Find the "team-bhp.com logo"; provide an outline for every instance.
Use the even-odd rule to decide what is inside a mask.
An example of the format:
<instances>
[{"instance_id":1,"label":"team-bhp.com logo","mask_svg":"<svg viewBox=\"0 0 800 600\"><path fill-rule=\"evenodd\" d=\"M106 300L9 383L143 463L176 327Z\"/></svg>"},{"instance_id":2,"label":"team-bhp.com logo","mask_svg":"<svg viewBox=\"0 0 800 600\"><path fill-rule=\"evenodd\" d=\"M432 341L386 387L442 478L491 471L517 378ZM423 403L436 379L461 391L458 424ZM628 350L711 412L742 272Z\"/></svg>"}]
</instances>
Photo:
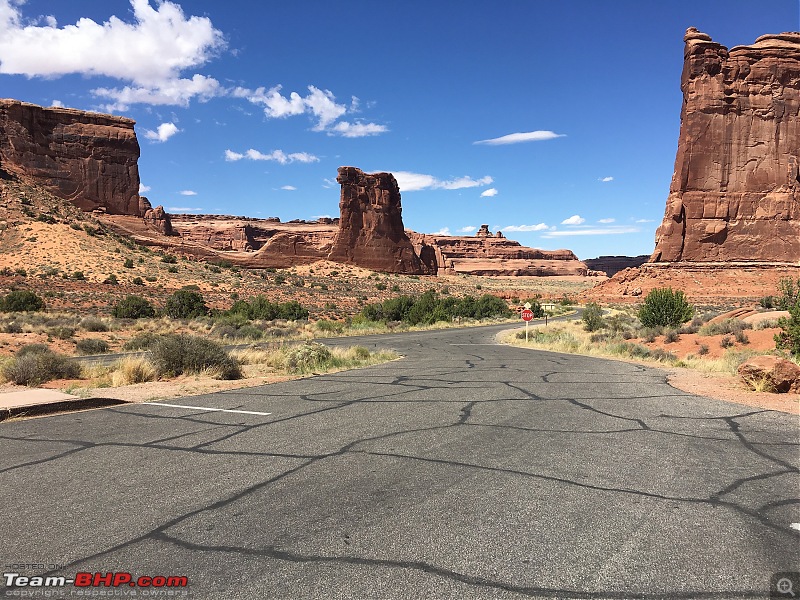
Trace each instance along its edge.
<instances>
[{"instance_id":1,"label":"team-bhp.com logo","mask_svg":"<svg viewBox=\"0 0 800 600\"><path fill-rule=\"evenodd\" d=\"M23 576L18 573L4 573L3 577L8 588L44 588L73 586L77 588L92 588L109 587L118 588L123 586L141 588L185 588L188 584L188 578L184 576L140 576L135 578L132 574L125 572L94 573L78 572L72 579L64 576Z\"/></svg>"}]
</instances>

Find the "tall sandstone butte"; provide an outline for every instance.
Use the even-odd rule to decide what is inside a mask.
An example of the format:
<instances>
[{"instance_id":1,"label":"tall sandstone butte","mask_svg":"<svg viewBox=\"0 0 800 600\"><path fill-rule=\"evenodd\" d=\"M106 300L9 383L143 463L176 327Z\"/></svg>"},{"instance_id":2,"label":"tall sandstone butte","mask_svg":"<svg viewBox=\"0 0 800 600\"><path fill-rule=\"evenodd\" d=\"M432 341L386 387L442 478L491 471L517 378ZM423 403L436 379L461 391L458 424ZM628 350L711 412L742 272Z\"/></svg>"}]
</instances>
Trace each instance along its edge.
<instances>
[{"instance_id":1,"label":"tall sandstone butte","mask_svg":"<svg viewBox=\"0 0 800 600\"><path fill-rule=\"evenodd\" d=\"M800 258L800 181L797 176L800 139L800 32L761 36L751 46L737 46L729 50L693 27L685 33L684 64L681 83L683 95L680 134L674 172L663 222L656 232L656 246L650 262L697 261L746 261L797 262Z\"/></svg>"},{"instance_id":2,"label":"tall sandstone butte","mask_svg":"<svg viewBox=\"0 0 800 600\"><path fill-rule=\"evenodd\" d=\"M387 272L418 274L427 272L416 253L410 240L405 232L402 220L401 195L397 181L391 173L378 173L368 174L355 167L345 166L339 168L337 180L341 185L339 230L328 257L331 261L354 264L368 269Z\"/></svg>"},{"instance_id":3,"label":"tall sandstone butte","mask_svg":"<svg viewBox=\"0 0 800 600\"><path fill-rule=\"evenodd\" d=\"M47 108L10 99L0 99L0 176L14 176L27 183L41 187L56 196L69 201L83 210L103 209L112 214L143 216L150 207L149 202L139 197L139 176L137 163L140 151L134 128L135 121L126 118L57 107Z\"/></svg>"}]
</instances>

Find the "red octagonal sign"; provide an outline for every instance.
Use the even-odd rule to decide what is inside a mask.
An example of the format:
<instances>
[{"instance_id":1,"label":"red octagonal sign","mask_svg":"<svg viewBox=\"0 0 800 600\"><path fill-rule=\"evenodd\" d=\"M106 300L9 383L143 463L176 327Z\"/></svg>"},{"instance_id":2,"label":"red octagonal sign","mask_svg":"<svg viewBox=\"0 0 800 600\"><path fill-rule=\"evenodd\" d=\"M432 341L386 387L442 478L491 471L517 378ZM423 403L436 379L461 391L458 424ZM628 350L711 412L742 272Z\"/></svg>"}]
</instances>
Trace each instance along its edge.
<instances>
[{"instance_id":1,"label":"red octagonal sign","mask_svg":"<svg viewBox=\"0 0 800 600\"><path fill-rule=\"evenodd\" d=\"M534 316L534 314L532 310L528 309L524 309L521 313L521 316L524 321L529 321L533 320Z\"/></svg>"}]
</instances>

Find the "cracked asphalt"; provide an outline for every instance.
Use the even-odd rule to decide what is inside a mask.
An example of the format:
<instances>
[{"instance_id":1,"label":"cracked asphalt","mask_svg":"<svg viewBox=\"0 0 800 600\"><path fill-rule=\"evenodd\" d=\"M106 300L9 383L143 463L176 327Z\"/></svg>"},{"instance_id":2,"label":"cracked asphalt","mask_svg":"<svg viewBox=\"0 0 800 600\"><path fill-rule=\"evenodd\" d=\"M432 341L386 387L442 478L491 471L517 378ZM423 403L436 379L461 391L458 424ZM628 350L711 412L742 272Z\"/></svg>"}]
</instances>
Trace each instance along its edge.
<instances>
[{"instance_id":1,"label":"cracked asphalt","mask_svg":"<svg viewBox=\"0 0 800 600\"><path fill-rule=\"evenodd\" d=\"M668 386L662 371L626 363L495 345L493 336L506 325L344 340L397 349L406 358L375 367L266 386L185 398L172 403L272 413L266 416L141 405L131 405L0 424L0 558L4 572L74 576L75 572L131 572L134 576L186 575L188 598L362 599L513 598L768 598L771 574L800 568L800 490L798 417L694 396ZM33 588L3 588L6 596Z\"/></svg>"}]
</instances>

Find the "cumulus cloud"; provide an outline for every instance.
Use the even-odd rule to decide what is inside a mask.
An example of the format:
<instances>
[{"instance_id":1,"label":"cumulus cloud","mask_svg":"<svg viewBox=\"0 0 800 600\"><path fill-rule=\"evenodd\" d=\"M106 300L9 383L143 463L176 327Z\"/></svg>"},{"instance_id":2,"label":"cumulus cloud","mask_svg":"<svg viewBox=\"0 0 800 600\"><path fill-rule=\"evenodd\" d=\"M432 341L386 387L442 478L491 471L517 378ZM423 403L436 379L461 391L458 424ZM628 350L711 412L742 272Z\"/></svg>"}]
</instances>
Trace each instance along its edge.
<instances>
[{"instance_id":1,"label":"cumulus cloud","mask_svg":"<svg viewBox=\"0 0 800 600\"><path fill-rule=\"evenodd\" d=\"M196 196L198 192L191 190L183 190L179 192L180 195L187 196Z\"/></svg>"},{"instance_id":2,"label":"cumulus cloud","mask_svg":"<svg viewBox=\"0 0 800 600\"><path fill-rule=\"evenodd\" d=\"M311 130L318 131L325 131L330 135L339 135L350 138L355 138L381 134L389 130L386 126L372 123L337 121L346 114L359 112L359 99L353 96L349 109L345 104L338 103L332 91L320 89L312 85L308 86L308 94L302 96L295 91L286 96L281 93L282 86L278 85L268 89L262 87L252 90L241 87L234 88L231 92L232 96L246 99L252 103L263 107L265 115L269 118L283 118L305 114L310 115L316 122Z\"/></svg>"},{"instance_id":3,"label":"cumulus cloud","mask_svg":"<svg viewBox=\"0 0 800 600\"><path fill-rule=\"evenodd\" d=\"M151 7L150 0L129 0L133 11L133 22L127 22L115 16L100 24L86 17L60 28L53 17L44 18L44 24L25 21L19 8L24 2L20 0L0 0L0 73L50 78L71 74L90 76L104 76L131 83L123 88L99 88L93 91L96 95L114 100L114 107L123 107L132 102L142 102L154 104L187 104L191 97L215 95L219 90L219 83L212 78L196 75L189 79L181 79L181 72L204 64L226 46L223 37L207 17L186 16L178 4L164 0Z\"/></svg>"},{"instance_id":4,"label":"cumulus cloud","mask_svg":"<svg viewBox=\"0 0 800 600\"><path fill-rule=\"evenodd\" d=\"M476 231L478 227L472 226L466 226L456 230L460 233L471 233Z\"/></svg>"},{"instance_id":5,"label":"cumulus cloud","mask_svg":"<svg viewBox=\"0 0 800 600\"><path fill-rule=\"evenodd\" d=\"M582 236L605 235L617 235L635 233L639 232L640 228L625 226L613 226L604 228L582 228L570 230L558 231L550 231L542 236L546 238L552 238L570 236Z\"/></svg>"},{"instance_id":6,"label":"cumulus cloud","mask_svg":"<svg viewBox=\"0 0 800 600\"><path fill-rule=\"evenodd\" d=\"M545 231L550 230L555 228L543 223L532 225L511 225L501 229L502 231L509 232L530 232Z\"/></svg>"},{"instance_id":7,"label":"cumulus cloud","mask_svg":"<svg viewBox=\"0 0 800 600\"><path fill-rule=\"evenodd\" d=\"M468 176L461 177L449 180L441 180L431 175L402 171L391 171L398 182L401 192L417 191L425 189L440 189L453 190L490 185L493 181L493 177L487 176L477 179L473 179Z\"/></svg>"},{"instance_id":8,"label":"cumulus cloud","mask_svg":"<svg viewBox=\"0 0 800 600\"><path fill-rule=\"evenodd\" d=\"M543 141L553 139L560 137L565 137L565 134L558 134L552 131L537 130L530 132L521 132L509 134L496 138L477 141L473 144L496 145L503 145L520 143L534 141Z\"/></svg>"},{"instance_id":9,"label":"cumulus cloud","mask_svg":"<svg viewBox=\"0 0 800 600\"><path fill-rule=\"evenodd\" d=\"M157 130L144 130L144 136L148 139L159 142L164 142L180 131L174 123L168 122L170 123L163 123L158 126Z\"/></svg>"},{"instance_id":10,"label":"cumulus cloud","mask_svg":"<svg viewBox=\"0 0 800 600\"><path fill-rule=\"evenodd\" d=\"M650 223L655 221L652 219L639 219L634 222L636 223Z\"/></svg>"},{"instance_id":11,"label":"cumulus cloud","mask_svg":"<svg viewBox=\"0 0 800 600\"><path fill-rule=\"evenodd\" d=\"M297 188L295 186L289 185L285 185L280 188L280 189L288 191L295 191Z\"/></svg>"},{"instance_id":12,"label":"cumulus cloud","mask_svg":"<svg viewBox=\"0 0 800 600\"><path fill-rule=\"evenodd\" d=\"M615 222L615 219L613 218L606 218L598 220L599 223L604 224L609 224Z\"/></svg>"},{"instance_id":13,"label":"cumulus cloud","mask_svg":"<svg viewBox=\"0 0 800 600\"><path fill-rule=\"evenodd\" d=\"M151 190L151 187L140 183L138 193L141 194L145 193Z\"/></svg>"},{"instance_id":14,"label":"cumulus cloud","mask_svg":"<svg viewBox=\"0 0 800 600\"><path fill-rule=\"evenodd\" d=\"M254 149L250 149L243 153L239 153L228 149L224 152L226 161L233 162L245 159L257 161L274 161L283 165L294 162L308 163L319 162L319 158L311 154L303 152L287 154L281 150L275 150L266 154Z\"/></svg>"},{"instance_id":15,"label":"cumulus cloud","mask_svg":"<svg viewBox=\"0 0 800 600\"><path fill-rule=\"evenodd\" d=\"M51 107L57 108L64 107L64 105L62 101L55 99L51 102Z\"/></svg>"},{"instance_id":16,"label":"cumulus cloud","mask_svg":"<svg viewBox=\"0 0 800 600\"><path fill-rule=\"evenodd\" d=\"M452 235L448 227L444 227L438 231L432 233L431 235L436 235L448 236Z\"/></svg>"},{"instance_id":17,"label":"cumulus cloud","mask_svg":"<svg viewBox=\"0 0 800 600\"><path fill-rule=\"evenodd\" d=\"M481 193L481 197L493 197L497 195L499 191L495 188L489 188Z\"/></svg>"},{"instance_id":18,"label":"cumulus cloud","mask_svg":"<svg viewBox=\"0 0 800 600\"><path fill-rule=\"evenodd\" d=\"M599 181L604 182L609 182L614 180L614 177L612 176L608 176L600 178L599 177Z\"/></svg>"},{"instance_id":19,"label":"cumulus cloud","mask_svg":"<svg viewBox=\"0 0 800 600\"><path fill-rule=\"evenodd\" d=\"M586 220L578 215L574 215L561 222L562 225L582 225Z\"/></svg>"},{"instance_id":20,"label":"cumulus cloud","mask_svg":"<svg viewBox=\"0 0 800 600\"><path fill-rule=\"evenodd\" d=\"M166 210L170 213L176 213L197 212L201 212L205 210L203 208L181 207L168 207Z\"/></svg>"}]
</instances>

